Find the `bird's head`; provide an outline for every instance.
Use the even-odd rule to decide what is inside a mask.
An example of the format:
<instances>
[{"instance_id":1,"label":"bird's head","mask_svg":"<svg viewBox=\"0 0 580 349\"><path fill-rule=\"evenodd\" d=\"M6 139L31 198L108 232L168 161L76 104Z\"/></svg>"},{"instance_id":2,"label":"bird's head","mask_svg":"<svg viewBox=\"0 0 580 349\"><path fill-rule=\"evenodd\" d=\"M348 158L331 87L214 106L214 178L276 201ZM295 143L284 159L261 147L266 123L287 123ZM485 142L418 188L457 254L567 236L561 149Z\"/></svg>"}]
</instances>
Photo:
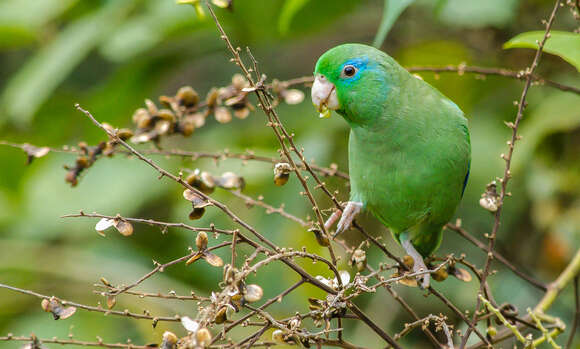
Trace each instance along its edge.
<instances>
[{"instance_id":1,"label":"bird's head","mask_svg":"<svg viewBox=\"0 0 580 349\"><path fill-rule=\"evenodd\" d=\"M349 123L362 124L379 115L381 110L392 91L398 89L398 83L400 66L389 56L383 52L367 45L357 44L345 44L333 48L324 53L317 62L314 73L315 78L311 93L313 103L320 113L320 117L330 117L330 111L334 110L343 116Z\"/></svg>"}]
</instances>

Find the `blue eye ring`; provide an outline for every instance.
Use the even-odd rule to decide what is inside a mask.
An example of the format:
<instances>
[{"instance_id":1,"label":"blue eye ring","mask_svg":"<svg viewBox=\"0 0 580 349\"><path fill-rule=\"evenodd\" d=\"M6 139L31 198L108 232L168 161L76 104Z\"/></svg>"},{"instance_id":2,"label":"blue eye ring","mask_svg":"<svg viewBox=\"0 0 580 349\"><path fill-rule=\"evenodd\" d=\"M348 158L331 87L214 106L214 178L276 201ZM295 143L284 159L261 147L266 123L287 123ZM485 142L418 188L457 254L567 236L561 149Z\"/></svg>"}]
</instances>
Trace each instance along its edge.
<instances>
[{"instance_id":1,"label":"blue eye ring","mask_svg":"<svg viewBox=\"0 0 580 349\"><path fill-rule=\"evenodd\" d=\"M341 74L343 78L349 78L355 76L358 71L358 69L353 65L348 64L350 65L345 65L342 70Z\"/></svg>"}]
</instances>

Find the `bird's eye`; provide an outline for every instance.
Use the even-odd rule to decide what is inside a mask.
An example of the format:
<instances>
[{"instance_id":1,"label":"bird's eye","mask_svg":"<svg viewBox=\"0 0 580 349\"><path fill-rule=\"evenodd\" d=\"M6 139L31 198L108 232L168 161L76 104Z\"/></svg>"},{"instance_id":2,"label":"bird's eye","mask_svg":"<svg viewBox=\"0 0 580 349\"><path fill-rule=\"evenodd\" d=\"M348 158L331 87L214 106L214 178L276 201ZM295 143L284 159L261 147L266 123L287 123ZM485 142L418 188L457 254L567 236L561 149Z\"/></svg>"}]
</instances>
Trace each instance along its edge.
<instances>
[{"instance_id":1,"label":"bird's eye","mask_svg":"<svg viewBox=\"0 0 580 349\"><path fill-rule=\"evenodd\" d=\"M355 75L357 71L356 67L355 67L351 65L348 65L343 68L343 75L346 77L351 77Z\"/></svg>"}]
</instances>

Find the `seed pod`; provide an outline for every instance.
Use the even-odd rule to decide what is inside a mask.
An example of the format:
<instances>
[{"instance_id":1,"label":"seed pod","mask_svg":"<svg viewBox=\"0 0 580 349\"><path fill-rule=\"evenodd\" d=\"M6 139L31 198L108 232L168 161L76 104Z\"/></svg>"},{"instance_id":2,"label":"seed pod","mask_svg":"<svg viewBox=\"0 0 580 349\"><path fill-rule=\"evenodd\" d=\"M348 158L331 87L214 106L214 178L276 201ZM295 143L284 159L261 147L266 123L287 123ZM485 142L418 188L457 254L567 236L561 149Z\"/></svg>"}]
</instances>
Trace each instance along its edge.
<instances>
[{"instance_id":1,"label":"seed pod","mask_svg":"<svg viewBox=\"0 0 580 349\"><path fill-rule=\"evenodd\" d=\"M244 105L243 107L235 107L233 108L234 112L234 116L240 119L246 119L249 115L251 110Z\"/></svg>"},{"instance_id":2,"label":"seed pod","mask_svg":"<svg viewBox=\"0 0 580 349\"><path fill-rule=\"evenodd\" d=\"M75 187L78 183L77 173L75 169L70 169L65 176L65 182L70 183L72 187Z\"/></svg>"},{"instance_id":3,"label":"seed pod","mask_svg":"<svg viewBox=\"0 0 580 349\"><path fill-rule=\"evenodd\" d=\"M278 329L272 333L272 340L277 343L284 344L285 342L284 337L284 333L282 330Z\"/></svg>"},{"instance_id":4,"label":"seed pod","mask_svg":"<svg viewBox=\"0 0 580 349\"><path fill-rule=\"evenodd\" d=\"M449 273L458 279L465 282L469 282L473 279L472 278L471 274L466 270L462 268L454 267L449 267L448 270Z\"/></svg>"},{"instance_id":5,"label":"seed pod","mask_svg":"<svg viewBox=\"0 0 580 349\"><path fill-rule=\"evenodd\" d=\"M327 236L325 236L321 230L317 228L312 228L307 231L313 232L317 241L320 246L326 247L330 245L330 242Z\"/></svg>"},{"instance_id":6,"label":"seed pod","mask_svg":"<svg viewBox=\"0 0 580 349\"><path fill-rule=\"evenodd\" d=\"M193 208L193 209L188 216L190 220L195 220L199 219L204 215L205 211L205 207L198 208L194 207Z\"/></svg>"},{"instance_id":7,"label":"seed pod","mask_svg":"<svg viewBox=\"0 0 580 349\"><path fill-rule=\"evenodd\" d=\"M187 107L192 107L196 105L199 101L199 96L197 92L190 86L182 86L178 91L176 95L179 104L184 106Z\"/></svg>"},{"instance_id":8,"label":"seed pod","mask_svg":"<svg viewBox=\"0 0 580 349\"><path fill-rule=\"evenodd\" d=\"M196 337L197 345L204 347L208 346L211 342L212 338L210 331L206 328L202 328L197 331L197 332L195 336Z\"/></svg>"},{"instance_id":9,"label":"seed pod","mask_svg":"<svg viewBox=\"0 0 580 349\"><path fill-rule=\"evenodd\" d=\"M147 109L143 108L138 108L134 113L132 117L133 121L136 125L139 128L144 129L150 127L152 119L151 115Z\"/></svg>"},{"instance_id":10,"label":"seed pod","mask_svg":"<svg viewBox=\"0 0 580 349\"><path fill-rule=\"evenodd\" d=\"M300 318L297 314L297 317L293 318L289 323L289 325L290 329L294 331L295 330L299 329L302 323Z\"/></svg>"},{"instance_id":11,"label":"seed pod","mask_svg":"<svg viewBox=\"0 0 580 349\"><path fill-rule=\"evenodd\" d=\"M287 183L290 173L292 170L292 168L290 164L285 162L280 162L282 163L277 163L274 168L274 182L277 186L281 186Z\"/></svg>"},{"instance_id":12,"label":"seed pod","mask_svg":"<svg viewBox=\"0 0 580 349\"><path fill-rule=\"evenodd\" d=\"M241 90L248 85L248 81L244 78L244 76L238 73L236 74L234 74L232 78L232 86L238 90Z\"/></svg>"},{"instance_id":13,"label":"seed pod","mask_svg":"<svg viewBox=\"0 0 580 349\"><path fill-rule=\"evenodd\" d=\"M129 129L127 128L123 128L117 131L117 135L121 140L125 141L129 139L133 136L133 132Z\"/></svg>"},{"instance_id":14,"label":"seed pod","mask_svg":"<svg viewBox=\"0 0 580 349\"><path fill-rule=\"evenodd\" d=\"M405 255L403 258L403 263L410 269L412 269L415 263L414 259L410 256L409 255Z\"/></svg>"},{"instance_id":15,"label":"seed pod","mask_svg":"<svg viewBox=\"0 0 580 349\"><path fill-rule=\"evenodd\" d=\"M195 128L194 120L190 118L184 118L179 125L179 131L183 136L187 137L191 135L194 132Z\"/></svg>"},{"instance_id":16,"label":"seed pod","mask_svg":"<svg viewBox=\"0 0 580 349\"><path fill-rule=\"evenodd\" d=\"M239 176L232 172L224 172L221 177L217 179L217 182L219 186L225 189L243 189L245 185L245 181L243 177Z\"/></svg>"},{"instance_id":17,"label":"seed pod","mask_svg":"<svg viewBox=\"0 0 580 349\"><path fill-rule=\"evenodd\" d=\"M218 101L219 93L217 89L216 88L212 88L208 93L206 97L206 102L208 106L210 109L215 107Z\"/></svg>"},{"instance_id":18,"label":"seed pod","mask_svg":"<svg viewBox=\"0 0 580 349\"><path fill-rule=\"evenodd\" d=\"M207 247L208 241L208 237L207 233L202 231L197 234L196 241L196 245L199 251L200 250L205 250Z\"/></svg>"},{"instance_id":19,"label":"seed pod","mask_svg":"<svg viewBox=\"0 0 580 349\"><path fill-rule=\"evenodd\" d=\"M367 263L366 253L364 250L360 249L356 249L353 253L352 257L351 258L351 263L356 266L356 267L359 272L363 271L366 267Z\"/></svg>"},{"instance_id":20,"label":"seed pod","mask_svg":"<svg viewBox=\"0 0 580 349\"><path fill-rule=\"evenodd\" d=\"M149 99L145 99L145 104L149 113L154 116L156 116L158 113L158 109L154 102Z\"/></svg>"},{"instance_id":21,"label":"seed pod","mask_svg":"<svg viewBox=\"0 0 580 349\"><path fill-rule=\"evenodd\" d=\"M500 198L497 192L496 183L497 182L493 181L486 186L486 191L481 195L481 199L479 201L480 206L487 210L491 212L496 212L500 204Z\"/></svg>"},{"instance_id":22,"label":"seed pod","mask_svg":"<svg viewBox=\"0 0 580 349\"><path fill-rule=\"evenodd\" d=\"M216 324L221 324L227 321L227 306L223 306L225 307L219 308L221 309L217 312L214 320Z\"/></svg>"},{"instance_id":23,"label":"seed pod","mask_svg":"<svg viewBox=\"0 0 580 349\"><path fill-rule=\"evenodd\" d=\"M207 172L201 172L197 169L185 179L188 183L192 186L198 189L205 194L209 194L213 193L216 185L215 180L211 174Z\"/></svg>"},{"instance_id":24,"label":"seed pod","mask_svg":"<svg viewBox=\"0 0 580 349\"><path fill-rule=\"evenodd\" d=\"M166 109L160 109L158 113L158 117L164 120L168 121L172 123L175 122L176 117L172 110Z\"/></svg>"},{"instance_id":25,"label":"seed pod","mask_svg":"<svg viewBox=\"0 0 580 349\"><path fill-rule=\"evenodd\" d=\"M447 269L442 267L432 274L433 279L439 282L446 280L449 274L448 273Z\"/></svg>"},{"instance_id":26,"label":"seed pod","mask_svg":"<svg viewBox=\"0 0 580 349\"><path fill-rule=\"evenodd\" d=\"M246 286L244 297L244 300L250 303L258 301L263 297L263 290L259 285L253 284L251 284Z\"/></svg>"},{"instance_id":27,"label":"seed pod","mask_svg":"<svg viewBox=\"0 0 580 349\"><path fill-rule=\"evenodd\" d=\"M160 344L160 349L175 349L178 338L174 333L167 331L165 331L163 335L163 339L161 345Z\"/></svg>"},{"instance_id":28,"label":"seed pod","mask_svg":"<svg viewBox=\"0 0 580 349\"><path fill-rule=\"evenodd\" d=\"M156 137L156 136L165 134L171 129L172 121L171 121L163 119L156 122L155 125L154 129L156 133L156 134L153 135Z\"/></svg>"},{"instance_id":29,"label":"seed pod","mask_svg":"<svg viewBox=\"0 0 580 349\"><path fill-rule=\"evenodd\" d=\"M299 90L295 89L289 89L287 90L283 90L280 94L282 98L283 98L285 103L292 105L301 103L304 100L305 96L303 92Z\"/></svg>"},{"instance_id":30,"label":"seed pod","mask_svg":"<svg viewBox=\"0 0 580 349\"><path fill-rule=\"evenodd\" d=\"M42 299L41 306L44 311L52 313L54 320L65 319L73 315L76 311L76 307L72 306L66 307L62 305L60 301L53 297L49 299Z\"/></svg>"},{"instance_id":31,"label":"seed pod","mask_svg":"<svg viewBox=\"0 0 580 349\"><path fill-rule=\"evenodd\" d=\"M230 112L227 108L223 107L219 107L215 108L214 116L216 120L218 122L223 124L228 123L232 120L232 116Z\"/></svg>"},{"instance_id":32,"label":"seed pod","mask_svg":"<svg viewBox=\"0 0 580 349\"><path fill-rule=\"evenodd\" d=\"M497 329L493 326L488 326L486 331L488 335L492 337L496 335L497 333Z\"/></svg>"}]
</instances>

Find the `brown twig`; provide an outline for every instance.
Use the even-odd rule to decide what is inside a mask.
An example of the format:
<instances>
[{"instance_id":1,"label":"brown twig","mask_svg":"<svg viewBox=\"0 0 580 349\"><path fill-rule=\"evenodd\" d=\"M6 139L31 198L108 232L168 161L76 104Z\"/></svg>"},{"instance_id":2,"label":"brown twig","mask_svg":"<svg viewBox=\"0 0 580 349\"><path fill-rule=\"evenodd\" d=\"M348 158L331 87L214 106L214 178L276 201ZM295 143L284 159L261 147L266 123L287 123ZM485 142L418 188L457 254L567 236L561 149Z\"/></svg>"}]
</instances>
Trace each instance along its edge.
<instances>
[{"instance_id":1,"label":"brown twig","mask_svg":"<svg viewBox=\"0 0 580 349\"><path fill-rule=\"evenodd\" d=\"M228 230L216 228L211 223L210 227L195 227L188 225L184 223L174 223L158 221L152 219L148 219L125 217L118 215L114 216L98 214L99 213L86 213L83 211L81 211L77 214L69 214L61 216L61 218L71 218L80 217L97 218L114 219L119 218L126 221L131 222L150 225L160 226L164 233L169 227L176 228L180 228L196 232L204 232L217 233L229 235L233 235L236 230Z\"/></svg>"},{"instance_id":2,"label":"brown twig","mask_svg":"<svg viewBox=\"0 0 580 349\"><path fill-rule=\"evenodd\" d=\"M511 176L511 162L516 141L520 139L518 135L518 128L523 117L523 112L527 104L526 99L528 91L534 79L533 74L538 65L545 44L549 37L550 31L555 19L557 11L560 6L560 0L556 0L554 7L547 23L545 33L542 39L538 44L538 48L530 67L526 69L525 74L526 80L518 105L517 113L514 122L507 125L512 129L511 139L508 143L508 151L507 155L501 154L506 163L503 176L500 180L501 186L497 211L495 212L494 223L492 231L488 236L489 241L487 250L488 252L485 263L478 295L482 294L490 271L496 237L500 224L502 210L505 198L507 194L507 185ZM478 296L471 323L473 326L477 323L478 311L481 304L481 298ZM471 325L461 342L460 349L464 348L473 328Z\"/></svg>"},{"instance_id":3,"label":"brown twig","mask_svg":"<svg viewBox=\"0 0 580 349\"><path fill-rule=\"evenodd\" d=\"M98 312L103 313L106 315L112 315L128 317L138 319L142 319L153 320L154 322L161 321L167 321L176 322L181 320L178 314L172 317L162 316L155 316L136 313L129 312L128 310L121 311L117 311L108 309L104 309L100 307L95 307L73 302L59 298L61 304L65 306L73 306L77 308L93 312ZM28 290L19 288L13 286L2 284L0 282L0 288L5 288L17 292L37 297L43 299L51 299L52 297Z\"/></svg>"},{"instance_id":4,"label":"brown twig","mask_svg":"<svg viewBox=\"0 0 580 349\"><path fill-rule=\"evenodd\" d=\"M42 343L51 343L63 345L68 345L85 346L92 347L115 348L140 349L151 349L151 346L137 345L130 343L122 344L124 343L106 343L101 340L96 342L88 341L84 341L72 339L63 339L53 338L39 339L34 336L14 336L10 335L4 336L0 336L0 341L19 341L28 342L39 341Z\"/></svg>"},{"instance_id":5,"label":"brown twig","mask_svg":"<svg viewBox=\"0 0 580 349\"><path fill-rule=\"evenodd\" d=\"M579 287L578 285L579 277L577 274L574 279L574 284L573 288L575 305L575 309L573 318L573 322L570 331L570 335L566 343L566 349L570 349L571 348L577 331L578 323L580 320L580 308Z\"/></svg>"},{"instance_id":6,"label":"brown twig","mask_svg":"<svg viewBox=\"0 0 580 349\"><path fill-rule=\"evenodd\" d=\"M535 287L543 291L547 291L547 286L543 283L528 275L524 273L518 268L510 262L497 251L493 250L493 257L499 261L507 267L513 272L521 278L529 283ZM485 252L489 252L488 246L470 234L464 229L454 224L448 223L445 227L451 230L456 232L470 242Z\"/></svg>"}]
</instances>

